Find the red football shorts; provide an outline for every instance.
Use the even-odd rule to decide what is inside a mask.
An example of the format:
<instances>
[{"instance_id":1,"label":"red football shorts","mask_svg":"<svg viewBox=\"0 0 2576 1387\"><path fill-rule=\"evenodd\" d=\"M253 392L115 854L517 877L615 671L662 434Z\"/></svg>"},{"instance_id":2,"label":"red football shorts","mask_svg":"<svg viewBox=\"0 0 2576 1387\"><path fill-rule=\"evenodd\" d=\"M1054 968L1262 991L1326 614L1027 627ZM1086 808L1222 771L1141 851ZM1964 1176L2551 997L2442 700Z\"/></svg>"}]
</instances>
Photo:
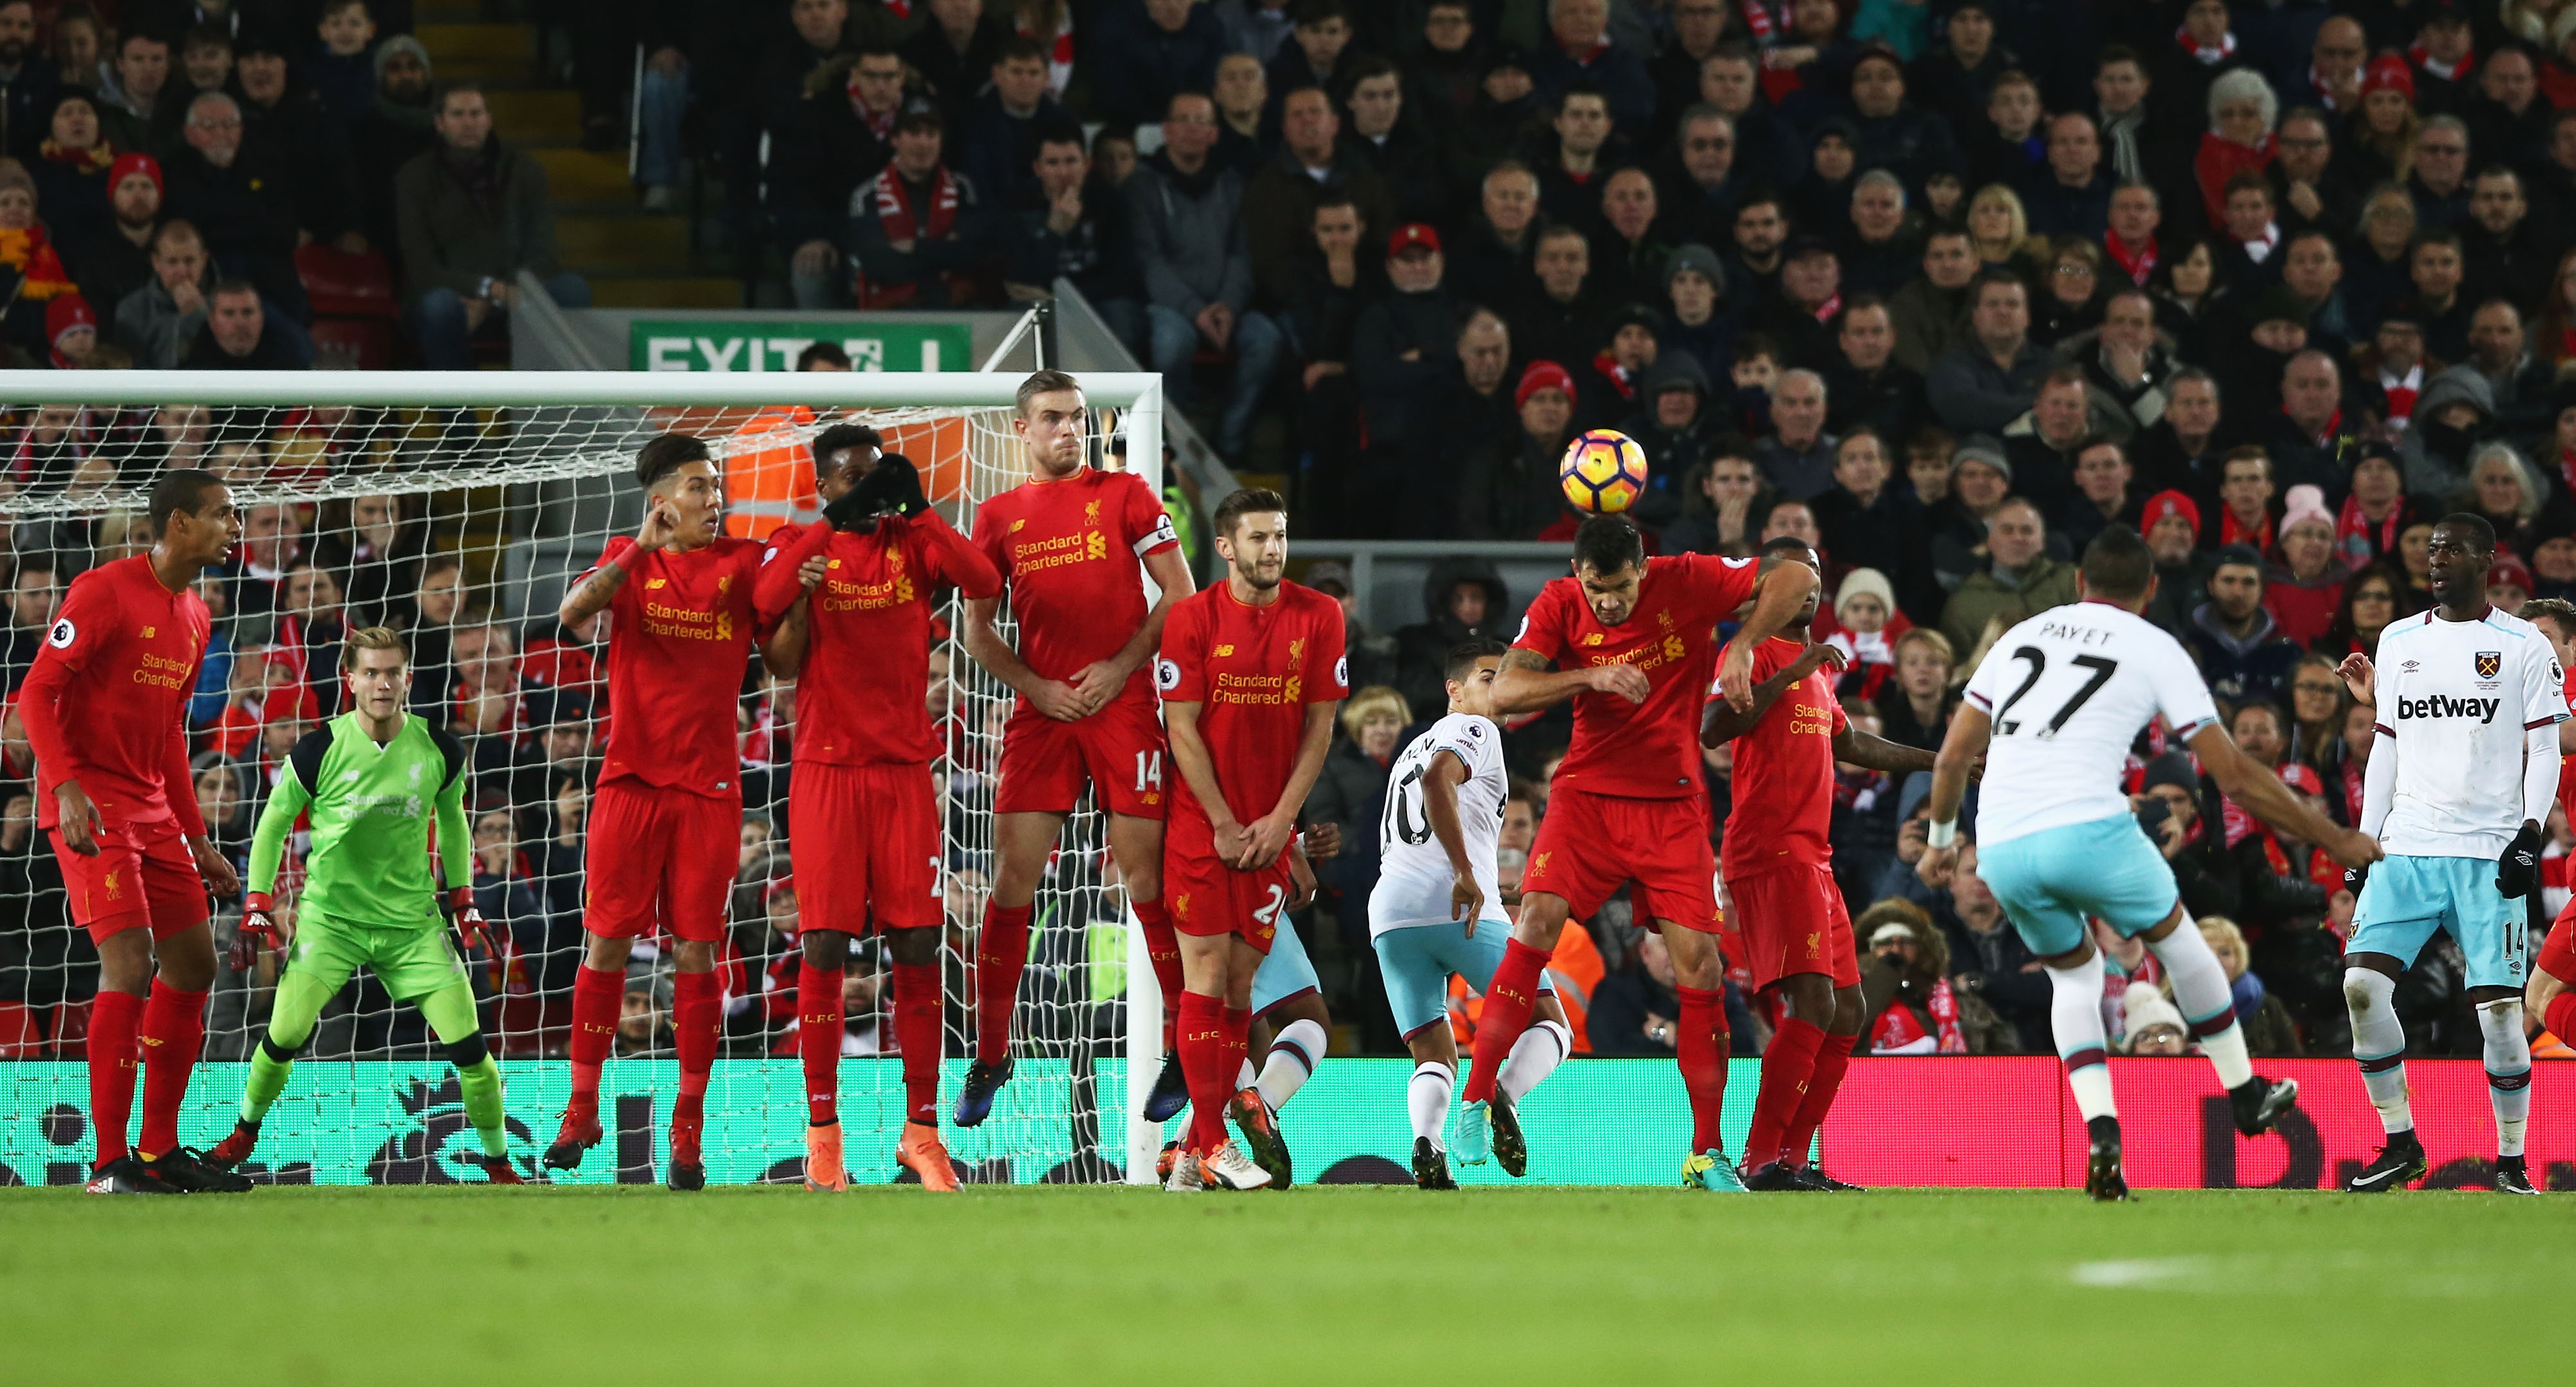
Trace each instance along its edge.
<instances>
[{"instance_id":1,"label":"red football shorts","mask_svg":"<svg viewBox=\"0 0 2576 1387\"><path fill-rule=\"evenodd\" d=\"M2576 900L2571 900L2554 921L2536 960L2536 968L2563 982L2576 986Z\"/></svg>"},{"instance_id":2,"label":"red football shorts","mask_svg":"<svg viewBox=\"0 0 2576 1387\"><path fill-rule=\"evenodd\" d=\"M1286 849L1275 862L1249 872L1227 867L1216 855L1211 825L1195 812L1176 815L1169 821L1163 853L1163 896L1171 923L1178 933L1204 937L1237 934L1261 953L1268 954L1295 888Z\"/></svg>"},{"instance_id":3,"label":"red football shorts","mask_svg":"<svg viewBox=\"0 0 2576 1387\"><path fill-rule=\"evenodd\" d=\"M883 763L851 766L802 762L794 767L790 793L791 848L801 927L862 935L871 928L897 929L937 926L943 915L938 878L941 832L935 788L927 764Z\"/></svg>"},{"instance_id":4,"label":"red football shorts","mask_svg":"<svg viewBox=\"0 0 2576 1387\"><path fill-rule=\"evenodd\" d=\"M210 915L209 896L176 822L165 820L96 831L97 856L85 856L65 848L59 829L49 831L74 917L97 943L129 928L148 927L154 940L163 939L205 921Z\"/></svg>"},{"instance_id":5,"label":"red football shorts","mask_svg":"<svg viewBox=\"0 0 2576 1387\"><path fill-rule=\"evenodd\" d=\"M1737 931L1757 991L1793 973L1827 974L1835 987L1857 987L1859 982L1855 942L1845 902L1829 868L1817 864L1790 863L1744 878L1728 878L1726 885L1732 904L1731 922Z\"/></svg>"},{"instance_id":6,"label":"red football shorts","mask_svg":"<svg viewBox=\"0 0 2576 1387\"><path fill-rule=\"evenodd\" d=\"M1101 803L1110 813L1157 820L1165 818L1166 745L1157 696L1149 690L1122 694L1099 712L1072 722L1059 722L1021 705L1005 724L995 808L996 813L1035 812L1063 814L1073 812L1086 781L1095 787Z\"/></svg>"},{"instance_id":7,"label":"red football shorts","mask_svg":"<svg viewBox=\"0 0 2576 1387\"><path fill-rule=\"evenodd\" d=\"M1636 923L1649 927L1666 920L1706 933L1719 930L1714 885L1716 863L1708 837L1704 805L1696 798L1638 799L1559 789L1551 797L1524 870L1522 892L1546 892L1566 899L1573 919L1588 920L1623 883L1635 882Z\"/></svg>"},{"instance_id":8,"label":"red football shorts","mask_svg":"<svg viewBox=\"0 0 2576 1387\"><path fill-rule=\"evenodd\" d=\"M659 787L623 777L603 782L594 791L587 828L585 930L610 939L652 934L657 927L684 941L715 942L726 927L728 899L738 860L742 809L739 795L721 798Z\"/></svg>"}]
</instances>

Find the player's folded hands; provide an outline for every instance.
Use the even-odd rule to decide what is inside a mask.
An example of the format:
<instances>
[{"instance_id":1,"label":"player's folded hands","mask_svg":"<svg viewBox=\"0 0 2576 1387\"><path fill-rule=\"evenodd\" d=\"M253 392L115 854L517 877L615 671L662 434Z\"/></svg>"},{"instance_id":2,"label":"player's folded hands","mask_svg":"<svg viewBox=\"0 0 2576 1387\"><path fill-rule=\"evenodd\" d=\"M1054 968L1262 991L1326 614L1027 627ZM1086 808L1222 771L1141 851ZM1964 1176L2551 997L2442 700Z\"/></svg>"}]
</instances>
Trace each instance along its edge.
<instances>
[{"instance_id":1,"label":"player's folded hands","mask_svg":"<svg viewBox=\"0 0 2576 1387\"><path fill-rule=\"evenodd\" d=\"M227 957L227 966L234 971L247 973L255 967L261 950L278 948L279 936L272 896L262 892L250 892L245 899L245 909Z\"/></svg>"}]
</instances>

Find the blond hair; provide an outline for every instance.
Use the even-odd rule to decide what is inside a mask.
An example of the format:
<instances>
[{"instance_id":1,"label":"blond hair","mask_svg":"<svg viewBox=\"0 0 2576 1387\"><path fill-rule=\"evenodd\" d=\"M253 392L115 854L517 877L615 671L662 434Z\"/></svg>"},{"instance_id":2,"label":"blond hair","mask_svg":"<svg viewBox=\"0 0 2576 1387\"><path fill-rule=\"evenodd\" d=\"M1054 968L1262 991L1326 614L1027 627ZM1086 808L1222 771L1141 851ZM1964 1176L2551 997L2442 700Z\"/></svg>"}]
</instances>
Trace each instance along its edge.
<instances>
[{"instance_id":1,"label":"blond hair","mask_svg":"<svg viewBox=\"0 0 2576 1387\"><path fill-rule=\"evenodd\" d=\"M1382 713L1392 714L1398 721L1399 727L1411 725L1414 719L1408 703L1400 692L1390 686L1378 685L1357 690L1345 703L1339 716L1346 734L1356 741L1368 719Z\"/></svg>"},{"instance_id":2,"label":"blond hair","mask_svg":"<svg viewBox=\"0 0 2576 1387\"><path fill-rule=\"evenodd\" d=\"M366 650L393 650L400 656L404 665L408 667L410 656L408 643L399 632L389 627L375 626L353 630L343 640L342 668L345 672L357 669L359 652Z\"/></svg>"}]
</instances>

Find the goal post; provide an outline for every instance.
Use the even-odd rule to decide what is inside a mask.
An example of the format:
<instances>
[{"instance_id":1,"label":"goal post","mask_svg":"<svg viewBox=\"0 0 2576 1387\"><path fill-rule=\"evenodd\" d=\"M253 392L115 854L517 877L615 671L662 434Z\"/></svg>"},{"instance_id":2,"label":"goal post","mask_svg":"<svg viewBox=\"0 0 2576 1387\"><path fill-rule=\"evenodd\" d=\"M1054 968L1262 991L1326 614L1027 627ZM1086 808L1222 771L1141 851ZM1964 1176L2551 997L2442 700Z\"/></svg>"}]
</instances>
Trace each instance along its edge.
<instances>
[{"instance_id":1,"label":"goal post","mask_svg":"<svg viewBox=\"0 0 2576 1387\"><path fill-rule=\"evenodd\" d=\"M447 715L475 753L478 878L510 917L508 956L468 960L483 975L484 1022L511 1073L510 1114L541 1147L561 1096L559 1053L577 912L582 771L597 772L596 728L605 720L605 646L554 628L554 595L634 520L633 455L645 438L672 429L704 437L720 468L784 449L801 457L825 427L867 423L919 464L933 502L963 531L982 501L1020 483L1026 467L1010 424L1021 373L255 372L1 371L0 505L19 615L44 600L37 578L50 565L57 591L81 570L140 549L151 482L167 466L203 466L225 477L252 519L240 557L206 587L217 603L224 672L203 682L190 710L200 803L221 813L217 842L238 857L283 746L329 712L331 630L384 621L419 634L415 706ZM1148 954L1106 854L1105 820L1087 799L1045 874L1014 1030L1020 1072L982 1128L944 1133L957 1160L979 1178L1151 1181L1160 1132L1135 1117L1160 1060L1161 1006ZM33 782L12 706L0 745L0 864L0 1061L53 1062L60 1081L10 1083L0 1107L0 1159L22 1170L61 1153L96 962L69 922L47 847L29 822ZM783 838L763 846L747 828L720 969L727 994L725 1058L709 1095L710 1178L760 1178L801 1154L802 1097L793 1042L780 1039L781 947L794 907ZM993 853L992 780L1011 693L964 657L952 592L931 692L947 748L936 767L942 811L946 1054L972 1055L972 968ZM349 1178L350 1151L400 1147L341 1087L374 1088L404 1060L431 1104L442 1066L414 1020L362 977L342 991L263 1140L262 1154ZM853 1179L892 1178L901 1082L861 1019L884 1007L884 959L855 949L843 1109ZM667 1031L655 1031L668 982L640 960L627 984L637 1020L609 1067L603 1112L666 1114L672 1084ZM1076 372L1093 414L1093 460L1122 435L1129 466L1162 489L1163 402L1159 375ZM212 1113L239 1093L220 1062L245 1058L265 1019L270 978L226 974L209 1013L209 1074L192 1094L184 1139L213 1143ZM747 819L784 815L793 734L792 687L751 679L740 709ZM578 1179L630 1178L663 1149L660 1120L593 1153ZM444 1157L435 1132L408 1158L433 1167Z\"/></svg>"}]
</instances>

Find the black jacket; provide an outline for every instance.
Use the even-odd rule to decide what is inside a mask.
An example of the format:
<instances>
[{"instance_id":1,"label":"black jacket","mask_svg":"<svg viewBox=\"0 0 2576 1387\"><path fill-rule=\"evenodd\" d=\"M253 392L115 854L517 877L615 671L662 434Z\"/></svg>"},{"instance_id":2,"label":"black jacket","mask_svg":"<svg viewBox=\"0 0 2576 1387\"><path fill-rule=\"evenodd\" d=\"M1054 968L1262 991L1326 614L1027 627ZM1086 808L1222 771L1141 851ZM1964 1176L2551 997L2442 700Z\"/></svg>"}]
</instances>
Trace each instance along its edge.
<instances>
[{"instance_id":1,"label":"black jacket","mask_svg":"<svg viewBox=\"0 0 2576 1387\"><path fill-rule=\"evenodd\" d=\"M1513 627L1508 606L1508 590L1492 561L1475 555L1442 560L1431 567L1422 586L1425 621L1397 629L1395 686L1419 719L1429 719L1446 706L1446 663L1449 650L1469 638L1481 636L1508 640ZM1448 595L1462 582L1476 583L1486 589L1485 621L1472 628L1460 622L1449 612Z\"/></svg>"}]
</instances>

